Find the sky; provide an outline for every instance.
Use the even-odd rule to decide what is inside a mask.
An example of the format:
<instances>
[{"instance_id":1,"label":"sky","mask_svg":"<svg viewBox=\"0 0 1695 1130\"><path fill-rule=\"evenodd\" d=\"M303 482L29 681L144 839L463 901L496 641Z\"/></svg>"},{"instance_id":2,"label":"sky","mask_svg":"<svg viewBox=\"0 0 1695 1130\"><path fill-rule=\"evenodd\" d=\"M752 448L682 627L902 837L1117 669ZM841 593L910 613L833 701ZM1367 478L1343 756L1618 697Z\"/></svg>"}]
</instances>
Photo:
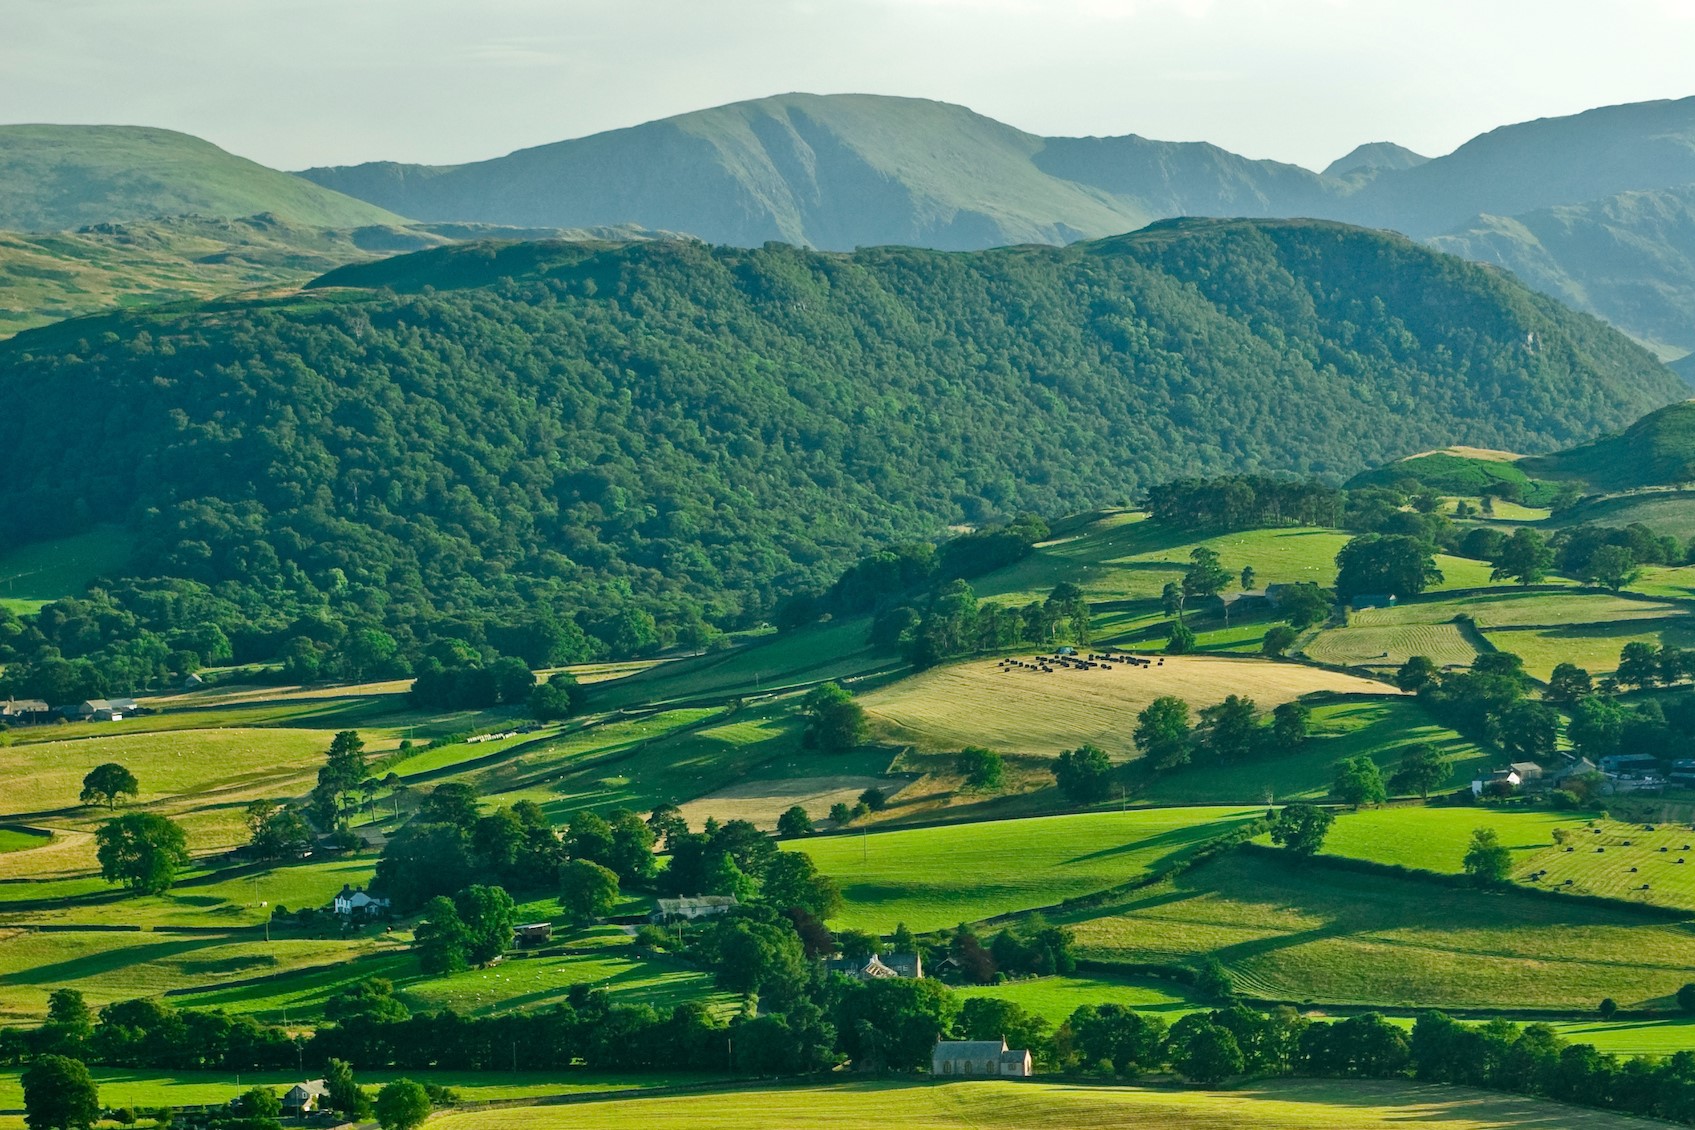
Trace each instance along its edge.
<instances>
[{"instance_id":1,"label":"sky","mask_svg":"<svg viewBox=\"0 0 1695 1130\"><path fill-rule=\"evenodd\" d=\"M0 121L145 124L182 130L281 169L379 159L452 164L729 102L789 91L894 93L957 102L1031 132L1053 135L1138 135L1167 140L1208 140L1245 155L1320 167L1362 142L1392 140L1434 157L1495 126L1617 103L1695 95L1695 0L0 0Z\"/></svg>"}]
</instances>

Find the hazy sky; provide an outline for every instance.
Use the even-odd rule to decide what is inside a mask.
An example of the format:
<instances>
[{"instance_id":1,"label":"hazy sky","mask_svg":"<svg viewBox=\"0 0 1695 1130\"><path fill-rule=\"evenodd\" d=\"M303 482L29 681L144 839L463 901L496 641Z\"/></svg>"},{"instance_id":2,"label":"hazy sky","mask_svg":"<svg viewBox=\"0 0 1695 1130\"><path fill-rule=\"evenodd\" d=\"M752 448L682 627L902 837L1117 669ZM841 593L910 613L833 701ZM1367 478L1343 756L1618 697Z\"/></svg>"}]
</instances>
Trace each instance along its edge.
<instances>
[{"instance_id":1,"label":"hazy sky","mask_svg":"<svg viewBox=\"0 0 1695 1130\"><path fill-rule=\"evenodd\" d=\"M166 126L203 136L233 151L284 168L385 159L443 163L479 158L711 105L791 90L902 94L954 101L1033 132L1209 140L1245 154L1320 166L1363 141L1394 140L1435 156L1496 125L1615 103L1695 94L1695 0L0 0L0 121L113 122Z\"/></svg>"}]
</instances>

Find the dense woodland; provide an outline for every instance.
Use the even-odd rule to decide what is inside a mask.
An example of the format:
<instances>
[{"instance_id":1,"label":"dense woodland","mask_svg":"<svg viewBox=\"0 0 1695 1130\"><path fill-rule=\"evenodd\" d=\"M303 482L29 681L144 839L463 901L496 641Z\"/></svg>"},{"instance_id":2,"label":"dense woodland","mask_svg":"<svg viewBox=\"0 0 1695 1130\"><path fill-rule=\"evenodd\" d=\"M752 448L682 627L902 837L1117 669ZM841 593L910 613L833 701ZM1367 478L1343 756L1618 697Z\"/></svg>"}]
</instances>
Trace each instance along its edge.
<instances>
[{"instance_id":1,"label":"dense woodland","mask_svg":"<svg viewBox=\"0 0 1695 1130\"><path fill-rule=\"evenodd\" d=\"M119 521L139 536L132 576L43 615L45 641L12 624L17 659L94 656L115 677L166 670L189 627L222 633L201 659L286 659L298 677L400 674L431 654L446 667L469 650L546 662L644 653L761 619L783 595L817 590L866 547L932 539L943 526L1119 502L1172 475L1267 468L1332 475L1442 441L1547 450L1619 425L1679 394L1676 378L1625 339L1498 276L1387 235L1320 223L1183 221L1095 244L950 255L900 248L827 256L780 246L745 251L684 243L468 245L338 271L309 297L65 322L0 344L0 394L23 409L0 417L0 540L28 542ZM527 652L496 638L527 633Z\"/></svg>"}]
</instances>

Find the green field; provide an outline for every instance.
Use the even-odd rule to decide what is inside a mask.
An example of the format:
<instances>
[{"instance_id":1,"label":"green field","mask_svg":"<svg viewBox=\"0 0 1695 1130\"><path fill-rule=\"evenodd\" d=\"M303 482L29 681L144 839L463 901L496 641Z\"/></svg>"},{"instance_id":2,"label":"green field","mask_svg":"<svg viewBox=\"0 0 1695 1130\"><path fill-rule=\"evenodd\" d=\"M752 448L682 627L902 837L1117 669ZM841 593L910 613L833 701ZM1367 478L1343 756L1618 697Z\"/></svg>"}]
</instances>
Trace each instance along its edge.
<instances>
[{"instance_id":1,"label":"green field","mask_svg":"<svg viewBox=\"0 0 1695 1130\"><path fill-rule=\"evenodd\" d=\"M627 1075L580 1072L448 1072L428 1070L388 1071L359 1071L357 1080L368 1089L400 1077L452 1087L466 1103L555 1096L579 1092L624 1091L697 1082L699 1076L662 1074ZM300 1072L242 1072L238 1084L234 1073L190 1071L164 1073L121 1069L90 1067L90 1071L99 1087L102 1104L109 1108L223 1103L256 1086L273 1087L280 1093L301 1080ZM0 1071L0 1110L22 1110L22 1093L19 1070ZM0 1117L0 1127L23 1126L22 1119Z\"/></svg>"},{"instance_id":2,"label":"green field","mask_svg":"<svg viewBox=\"0 0 1695 1130\"><path fill-rule=\"evenodd\" d=\"M663 1010L687 1000L704 1000L715 1007L732 1008L735 1000L714 990L711 975L663 956L639 955L627 946L612 946L605 953L514 957L490 966L447 975L432 976L419 973L416 958L400 952L325 969L308 969L249 984L182 994L173 999L182 1007L219 1008L279 1022L283 1017L306 1019L320 1015L326 1002L369 976L393 980L398 998L417 1011L451 1009L470 1016L550 1006L562 1002L572 986L584 984L604 989L619 1003L647 1003Z\"/></svg>"},{"instance_id":3,"label":"green field","mask_svg":"<svg viewBox=\"0 0 1695 1130\"><path fill-rule=\"evenodd\" d=\"M870 617L860 616L767 636L729 650L677 661L591 687L590 703L593 709L612 709L638 704L665 704L691 700L722 701L733 696L749 697L832 679L840 680L901 667L898 657L873 651L867 643Z\"/></svg>"},{"instance_id":4,"label":"green field","mask_svg":"<svg viewBox=\"0 0 1695 1130\"><path fill-rule=\"evenodd\" d=\"M1184 994L1184 986L1174 981L1079 974L1071 976L1035 977L986 986L967 985L954 989L961 999L984 997L1011 1001L1058 1026L1080 1006L1111 1003L1162 1016L1168 1021L1201 1007Z\"/></svg>"},{"instance_id":5,"label":"green field","mask_svg":"<svg viewBox=\"0 0 1695 1130\"><path fill-rule=\"evenodd\" d=\"M1229 969L1240 992L1271 999L1402 1007L1591 1008L1608 996L1626 1007L1666 1007L1695 964L1695 926L1654 922L1621 912L1525 895L1488 893L1238 853L1127 896L1101 910L1073 916L1081 955L1100 961L1188 963L1211 954Z\"/></svg>"},{"instance_id":6,"label":"green field","mask_svg":"<svg viewBox=\"0 0 1695 1130\"><path fill-rule=\"evenodd\" d=\"M1551 846L1555 827L1579 827L1583 821L1574 814L1542 810L1475 807L1454 808L1413 806L1374 809L1339 814L1324 843L1323 853L1452 874L1463 872L1462 860L1475 829L1487 826L1497 833L1500 843L1514 853L1514 872L1533 868L1531 859Z\"/></svg>"},{"instance_id":7,"label":"green field","mask_svg":"<svg viewBox=\"0 0 1695 1130\"><path fill-rule=\"evenodd\" d=\"M36 1020L44 1016L49 992L60 987L77 988L95 1005L142 996L348 960L373 949L374 942L277 938L269 942L254 933L223 935L83 931L46 933L0 928L0 1016L10 1020ZM122 906L112 908L111 919L122 920Z\"/></svg>"},{"instance_id":8,"label":"green field","mask_svg":"<svg viewBox=\"0 0 1695 1130\"><path fill-rule=\"evenodd\" d=\"M33 612L44 604L60 598L81 593L90 580L122 570L133 552L133 538L117 529L102 529L70 537L23 546L0 553L0 603L15 612Z\"/></svg>"},{"instance_id":9,"label":"green field","mask_svg":"<svg viewBox=\"0 0 1695 1130\"><path fill-rule=\"evenodd\" d=\"M1522 883L1695 910L1695 834L1684 824L1660 825L1651 830L1642 825L1606 820L1592 823L1569 819L1564 825L1570 831L1566 845L1551 844L1545 838L1539 850L1515 862L1514 878ZM1529 875L1542 870L1547 874L1533 881Z\"/></svg>"},{"instance_id":10,"label":"green field","mask_svg":"<svg viewBox=\"0 0 1695 1130\"><path fill-rule=\"evenodd\" d=\"M50 841L50 834L35 833L18 829L0 828L0 854L46 846Z\"/></svg>"},{"instance_id":11,"label":"green field","mask_svg":"<svg viewBox=\"0 0 1695 1130\"><path fill-rule=\"evenodd\" d=\"M1399 763L1407 746L1421 741L1436 746L1450 762L1450 775L1443 788L1451 789L1463 786L1491 761L1491 755L1439 723L1413 698L1374 698L1315 704L1310 723L1312 737L1294 753L1271 754L1241 764L1192 766L1154 778L1136 798L1159 803L1262 803L1268 800L1321 799L1328 795L1335 763L1346 758L1369 754L1388 776Z\"/></svg>"},{"instance_id":12,"label":"green field","mask_svg":"<svg viewBox=\"0 0 1695 1130\"><path fill-rule=\"evenodd\" d=\"M1695 618L1679 615L1656 620L1633 620L1618 624L1578 624L1516 630L1493 630L1484 634L1500 650L1520 655L1528 673L1544 679L1559 662L1573 662L1598 676L1615 670L1622 650L1626 644L1639 641L1680 648L1695 647Z\"/></svg>"},{"instance_id":13,"label":"green field","mask_svg":"<svg viewBox=\"0 0 1695 1130\"><path fill-rule=\"evenodd\" d=\"M952 1083L889 1081L848 1083L830 1087L768 1088L543 1107L521 1107L449 1114L432 1123L446 1130L623 1130L636 1125L652 1130L741 1130L762 1126L832 1130L1117 1130L1386 1130L1427 1123L1445 1130L1493 1130L1534 1125L1549 1130L1594 1130L1653 1125L1642 1121L1523 1098L1418 1083L1285 1080L1255 1082L1230 1091L980 1080Z\"/></svg>"},{"instance_id":14,"label":"green field","mask_svg":"<svg viewBox=\"0 0 1695 1130\"><path fill-rule=\"evenodd\" d=\"M845 906L832 925L886 932L902 922L915 931L928 931L1001 914L1034 909L1100 891L1134 880L1260 814L1253 809L1171 808L999 821L789 841L784 849L807 851L822 872L836 878L842 890Z\"/></svg>"}]
</instances>

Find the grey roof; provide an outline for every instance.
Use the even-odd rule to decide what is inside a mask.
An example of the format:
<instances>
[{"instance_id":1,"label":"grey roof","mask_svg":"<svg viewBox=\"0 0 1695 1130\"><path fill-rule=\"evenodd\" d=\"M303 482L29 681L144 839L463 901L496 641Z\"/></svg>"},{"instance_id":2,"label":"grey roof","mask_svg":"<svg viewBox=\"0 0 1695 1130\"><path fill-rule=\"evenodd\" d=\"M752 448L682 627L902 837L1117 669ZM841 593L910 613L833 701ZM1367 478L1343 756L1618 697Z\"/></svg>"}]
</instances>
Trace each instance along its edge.
<instances>
[{"instance_id":1,"label":"grey roof","mask_svg":"<svg viewBox=\"0 0 1695 1130\"><path fill-rule=\"evenodd\" d=\"M326 1097L328 1092L327 1082L324 1078L298 1083L292 1087L285 1097L292 1096L297 1092L305 1096L318 1097Z\"/></svg>"},{"instance_id":2,"label":"grey roof","mask_svg":"<svg viewBox=\"0 0 1695 1130\"><path fill-rule=\"evenodd\" d=\"M997 1059L1008 1049L1004 1039L997 1041L939 1041L933 1053L944 1058L965 1059Z\"/></svg>"}]
</instances>

